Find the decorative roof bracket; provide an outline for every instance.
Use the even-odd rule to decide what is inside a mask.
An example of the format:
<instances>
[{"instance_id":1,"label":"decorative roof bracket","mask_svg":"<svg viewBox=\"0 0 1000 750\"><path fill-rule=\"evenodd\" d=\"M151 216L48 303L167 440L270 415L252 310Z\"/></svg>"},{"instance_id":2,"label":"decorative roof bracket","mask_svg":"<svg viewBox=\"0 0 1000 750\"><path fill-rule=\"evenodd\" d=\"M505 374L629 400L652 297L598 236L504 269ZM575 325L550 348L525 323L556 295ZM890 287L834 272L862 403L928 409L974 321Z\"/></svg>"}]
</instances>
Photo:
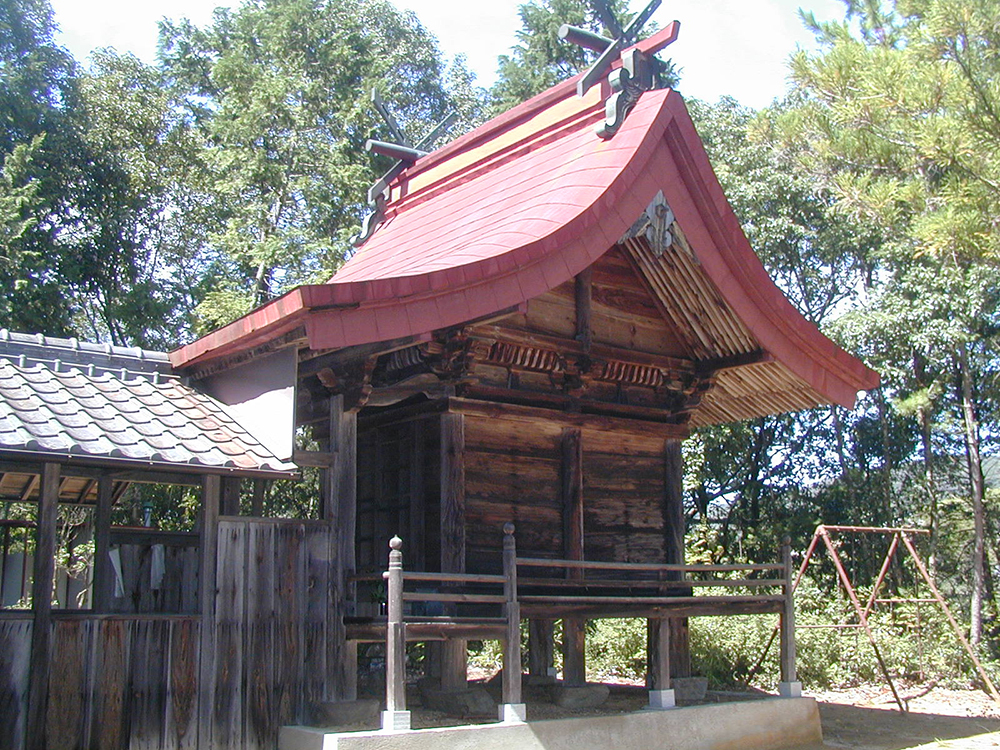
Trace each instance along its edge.
<instances>
[{"instance_id":1,"label":"decorative roof bracket","mask_svg":"<svg viewBox=\"0 0 1000 750\"><path fill-rule=\"evenodd\" d=\"M603 139L611 138L645 91L664 87L666 75L669 71L667 64L655 57L656 50L645 53L634 47L641 29L661 4L661 0L652 0L624 29L611 11L606 0L593 0L593 6L605 27L614 35L613 39L576 27L564 24L558 32L560 38L601 54L578 82L577 92L582 98L611 67L615 56L621 54L622 66L607 77L613 93L605 102L605 120L596 129L597 135Z\"/></svg>"},{"instance_id":2,"label":"decorative roof bracket","mask_svg":"<svg viewBox=\"0 0 1000 750\"><path fill-rule=\"evenodd\" d=\"M397 159L396 163L368 190L367 198L372 210L363 219L361 232L349 238L349 243L355 248L359 247L371 237L375 230L385 219L385 207L389 197L388 193L389 185L394 179L419 158L428 154L427 148L440 138L454 122L458 115L453 110L436 126L415 145L411 146L407 137L381 98L377 90L373 89L372 94L373 106L382 118L396 142L391 142L369 139L365 146L367 151Z\"/></svg>"}]
</instances>

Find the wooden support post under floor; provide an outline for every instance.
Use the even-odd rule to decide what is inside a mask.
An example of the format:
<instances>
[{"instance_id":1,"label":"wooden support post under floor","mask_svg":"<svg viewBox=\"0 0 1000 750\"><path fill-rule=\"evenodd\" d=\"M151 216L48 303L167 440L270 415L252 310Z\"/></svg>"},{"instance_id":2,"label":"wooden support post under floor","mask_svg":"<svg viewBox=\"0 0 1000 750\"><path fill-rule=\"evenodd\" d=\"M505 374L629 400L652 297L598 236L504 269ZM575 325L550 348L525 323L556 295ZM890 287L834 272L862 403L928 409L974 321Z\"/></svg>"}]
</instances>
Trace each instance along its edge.
<instances>
[{"instance_id":1,"label":"wooden support post under floor","mask_svg":"<svg viewBox=\"0 0 1000 750\"><path fill-rule=\"evenodd\" d=\"M529 620L528 629L528 657L529 675L535 678L547 678L550 674L550 669L554 668L554 622L550 619L540 619L534 618Z\"/></svg>"}]
</instances>

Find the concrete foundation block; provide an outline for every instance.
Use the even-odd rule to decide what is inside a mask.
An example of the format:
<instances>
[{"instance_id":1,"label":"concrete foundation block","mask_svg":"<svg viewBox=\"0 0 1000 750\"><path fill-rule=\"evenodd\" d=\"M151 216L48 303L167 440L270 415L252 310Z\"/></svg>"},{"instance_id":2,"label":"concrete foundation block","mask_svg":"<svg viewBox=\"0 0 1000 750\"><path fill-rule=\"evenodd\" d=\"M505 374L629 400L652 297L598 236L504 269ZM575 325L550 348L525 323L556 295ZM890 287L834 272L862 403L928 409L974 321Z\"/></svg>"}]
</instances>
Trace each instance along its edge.
<instances>
[{"instance_id":1,"label":"concrete foundation block","mask_svg":"<svg viewBox=\"0 0 1000 750\"><path fill-rule=\"evenodd\" d=\"M670 680L671 687L675 692L676 701L686 703L702 701L706 696L708 684L708 679L705 677L678 677Z\"/></svg>"},{"instance_id":2,"label":"concrete foundation block","mask_svg":"<svg viewBox=\"0 0 1000 750\"><path fill-rule=\"evenodd\" d=\"M522 723L526 722L526 704L520 703L518 704L503 704L499 706L498 715L499 720L506 723Z\"/></svg>"},{"instance_id":3,"label":"concrete foundation block","mask_svg":"<svg viewBox=\"0 0 1000 750\"><path fill-rule=\"evenodd\" d=\"M802 698L802 683L798 681L794 681L792 682L780 682L778 691L781 698Z\"/></svg>"},{"instance_id":4,"label":"concrete foundation block","mask_svg":"<svg viewBox=\"0 0 1000 750\"><path fill-rule=\"evenodd\" d=\"M673 689L667 689L663 690L649 690L649 703L647 708L651 710L661 710L672 709L676 707L675 692Z\"/></svg>"},{"instance_id":5,"label":"concrete foundation block","mask_svg":"<svg viewBox=\"0 0 1000 750\"><path fill-rule=\"evenodd\" d=\"M411 730L411 715L410 711L383 711L381 715L382 716L381 727L383 732L403 732Z\"/></svg>"},{"instance_id":6,"label":"concrete foundation block","mask_svg":"<svg viewBox=\"0 0 1000 750\"><path fill-rule=\"evenodd\" d=\"M322 702L314 705L312 711L312 724L319 727L336 727L354 725L363 725L369 728L378 727L380 702L376 699L360 699L351 701Z\"/></svg>"},{"instance_id":7,"label":"concrete foundation block","mask_svg":"<svg viewBox=\"0 0 1000 750\"><path fill-rule=\"evenodd\" d=\"M595 683L590 683L583 685L568 686L564 685L556 685L549 689L552 702L561 707L572 709L586 709L598 707L607 701L610 694L610 690L607 685Z\"/></svg>"}]
</instances>

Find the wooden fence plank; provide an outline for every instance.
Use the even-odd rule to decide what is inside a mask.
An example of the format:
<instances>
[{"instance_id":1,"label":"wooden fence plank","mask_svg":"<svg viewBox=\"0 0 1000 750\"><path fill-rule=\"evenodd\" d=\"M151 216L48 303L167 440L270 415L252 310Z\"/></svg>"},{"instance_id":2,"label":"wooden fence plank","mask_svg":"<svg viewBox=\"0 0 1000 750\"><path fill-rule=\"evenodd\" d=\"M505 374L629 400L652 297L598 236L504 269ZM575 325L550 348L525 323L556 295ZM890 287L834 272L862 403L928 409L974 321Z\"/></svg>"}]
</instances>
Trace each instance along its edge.
<instances>
[{"instance_id":1,"label":"wooden fence plank","mask_svg":"<svg viewBox=\"0 0 1000 750\"><path fill-rule=\"evenodd\" d=\"M167 711L164 732L163 750L184 750L196 748L198 739L197 728L198 655L197 651L200 623L194 618L170 622L169 689L167 695Z\"/></svg>"},{"instance_id":2,"label":"wooden fence plank","mask_svg":"<svg viewBox=\"0 0 1000 750\"><path fill-rule=\"evenodd\" d=\"M246 716L245 746L248 750L269 749L276 745L277 729L272 698L274 675L274 611L275 524L248 524L248 536L246 592L246 618L244 634L244 652L246 656Z\"/></svg>"},{"instance_id":3,"label":"wooden fence plank","mask_svg":"<svg viewBox=\"0 0 1000 750\"><path fill-rule=\"evenodd\" d=\"M329 556L331 526L315 526L304 529L304 545L306 584L304 603L304 657L306 666L303 676L303 704L307 714L312 710L312 706L326 699L326 686L331 670L327 664L326 638L328 631L327 618L329 611L326 594L329 589L329 578L331 571ZM346 694L345 698L355 697Z\"/></svg>"},{"instance_id":4,"label":"wooden fence plank","mask_svg":"<svg viewBox=\"0 0 1000 750\"><path fill-rule=\"evenodd\" d=\"M32 624L30 620L0 620L0 718L0 748L21 748L24 741L28 696L28 677L32 631Z\"/></svg>"},{"instance_id":5,"label":"wooden fence plank","mask_svg":"<svg viewBox=\"0 0 1000 750\"><path fill-rule=\"evenodd\" d=\"M52 750L74 750L85 746L84 737L86 694L87 631L86 623L78 620L54 622L52 626L52 663L50 669L55 678L50 681L46 722L46 746Z\"/></svg>"},{"instance_id":6,"label":"wooden fence plank","mask_svg":"<svg viewBox=\"0 0 1000 750\"><path fill-rule=\"evenodd\" d=\"M299 600L299 593L303 585L303 569L300 549L304 529L298 524L283 523L275 526L276 577L275 582L275 630L273 699L275 724L279 726L296 722L299 709L300 695L299 686L303 665L303 651L301 641L301 612Z\"/></svg>"},{"instance_id":7,"label":"wooden fence plank","mask_svg":"<svg viewBox=\"0 0 1000 750\"><path fill-rule=\"evenodd\" d=\"M98 642L97 652L95 689L93 705L94 719L92 724L91 747L101 750L122 750L128 733L129 687L128 683L130 652L129 623L121 620L106 620L100 622L96 635Z\"/></svg>"},{"instance_id":8,"label":"wooden fence plank","mask_svg":"<svg viewBox=\"0 0 1000 750\"><path fill-rule=\"evenodd\" d=\"M167 681L166 662L166 642L169 636L169 623L161 620L139 620L132 623L131 674L131 700L129 730L130 740L129 745L132 750L160 750L165 727Z\"/></svg>"},{"instance_id":9,"label":"wooden fence plank","mask_svg":"<svg viewBox=\"0 0 1000 750\"><path fill-rule=\"evenodd\" d=\"M242 521L223 520L219 522L217 581L218 592L215 605L216 635L215 693L212 748L239 750L243 744L243 625L245 616L246 526Z\"/></svg>"}]
</instances>

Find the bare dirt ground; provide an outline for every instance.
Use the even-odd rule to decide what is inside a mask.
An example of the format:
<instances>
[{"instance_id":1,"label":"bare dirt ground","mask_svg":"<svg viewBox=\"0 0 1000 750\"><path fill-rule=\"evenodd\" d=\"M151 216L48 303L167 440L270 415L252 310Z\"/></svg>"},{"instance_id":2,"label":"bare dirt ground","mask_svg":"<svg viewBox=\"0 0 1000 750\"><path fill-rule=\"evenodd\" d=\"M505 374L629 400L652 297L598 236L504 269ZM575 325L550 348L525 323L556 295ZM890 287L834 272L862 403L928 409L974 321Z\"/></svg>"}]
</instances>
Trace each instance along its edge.
<instances>
[{"instance_id":1,"label":"bare dirt ground","mask_svg":"<svg viewBox=\"0 0 1000 750\"><path fill-rule=\"evenodd\" d=\"M984 750L988 748L1000 748L1000 708L985 692L914 686L900 688L900 696L908 710L905 714L900 712L888 687L870 686L848 690L805 693L819 700L825 744L831 748L850 748L854 750L903 750L913 748L951 750Z\"/></svg>"}]
</instances>

